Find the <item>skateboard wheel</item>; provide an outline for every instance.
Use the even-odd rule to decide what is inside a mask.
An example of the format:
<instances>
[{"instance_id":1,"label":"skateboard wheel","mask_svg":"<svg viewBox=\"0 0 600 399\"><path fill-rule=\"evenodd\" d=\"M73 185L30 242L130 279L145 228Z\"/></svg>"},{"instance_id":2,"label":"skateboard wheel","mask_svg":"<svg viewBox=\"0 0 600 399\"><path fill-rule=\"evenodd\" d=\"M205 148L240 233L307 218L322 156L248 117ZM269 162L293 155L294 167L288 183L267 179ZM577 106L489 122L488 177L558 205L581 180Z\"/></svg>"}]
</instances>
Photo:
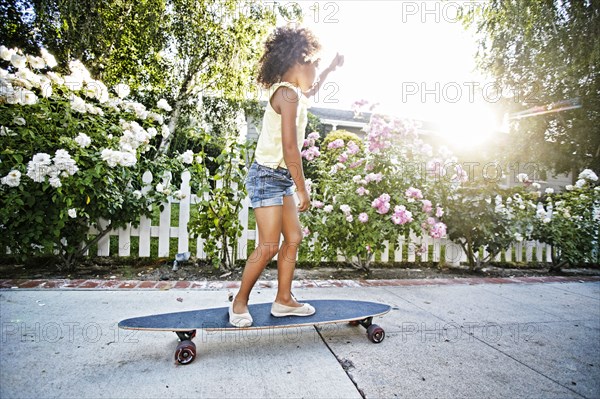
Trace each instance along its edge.
<instances>
[{"instance_id":1,"label":"skateboard wheel","mask_svg":"<svg viewBox=\"0 0 600 399\"><path fill-rule=\"evenodd\" d=\"M191 363L195 359L196 355L196 345L191 341L181 341L177 347L175 353L175 360L180 364L185 365Z\"/></svg>"},{"instance_id":2,"label":"skateboard wheel","mask_svg":"<svg viewBox=\"0 0 600 399\"><path fill-rule=\"evenodd\" d=\"M360 322L356 320L352 320L354 321L350 321L348 324L351 326L359 326L360 324Z\"/></svg>"},{"instance_id":3,"label":"skateboard wheel","mask_svg":"<svg viewBox=\"0 0 600 399\"><path fill-rule=\"evenodd\" d=\"M385 333L383 329L377 325L373 324L367 328L367 335L369 340L374 343L379 343L383 341L385 337Z\"/></svg>"}]
</instances>

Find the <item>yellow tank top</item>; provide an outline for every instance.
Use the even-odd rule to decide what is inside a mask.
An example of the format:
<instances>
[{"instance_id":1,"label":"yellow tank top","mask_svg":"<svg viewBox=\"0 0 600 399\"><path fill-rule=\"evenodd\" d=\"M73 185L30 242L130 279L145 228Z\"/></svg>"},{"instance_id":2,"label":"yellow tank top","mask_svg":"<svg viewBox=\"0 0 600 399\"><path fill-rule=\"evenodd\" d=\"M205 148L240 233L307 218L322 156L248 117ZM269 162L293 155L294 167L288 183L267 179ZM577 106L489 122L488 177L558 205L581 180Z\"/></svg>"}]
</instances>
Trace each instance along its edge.
<instances>
[{"instance_id":1,"label":"yellow tank top","mask_svg":"<svg viewBox=\"0 0 600 399\"><path fill-rule=\"evenodd\" d=\"M280 82L273 85L269 88L269 99L264 113L262 129L258 141L255 153L255 159L258 164L276 169L278 167L287 168L284 161L282 143L281 115L276 112L271 105L270 101L272 96L279 87L285 86L295 91L299 97L296 122L297 134L297 140L299 151L303 147L305 131L308 119L307 114L308 104L309 100L302 93L297 87L288 82Z\"/></svg>"}]
</instances>

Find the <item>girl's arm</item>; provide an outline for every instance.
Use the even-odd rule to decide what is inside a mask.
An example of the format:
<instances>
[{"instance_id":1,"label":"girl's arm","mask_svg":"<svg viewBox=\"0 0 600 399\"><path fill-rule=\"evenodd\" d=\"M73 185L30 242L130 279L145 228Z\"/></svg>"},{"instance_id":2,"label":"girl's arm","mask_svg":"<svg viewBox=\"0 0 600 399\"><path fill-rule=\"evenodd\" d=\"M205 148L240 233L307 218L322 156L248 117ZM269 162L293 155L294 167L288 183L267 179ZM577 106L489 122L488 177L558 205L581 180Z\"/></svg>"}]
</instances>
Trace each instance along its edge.
<instances>
[{"instance_id":1,"label":"girl's arm","mask_svg":"<svg viewBox=\"0 0 600 399\"><path fill-rule=\"evenodd\" d=\"M303 170L301 154L298 148L297 139L296 117L299 98L297 93L293 90L287 87L282 87L277 90L273 97L272 106L281 116L282 122L282 145L284 160L294 182L296 186L299 201L298 210L301 212L308 210L310 203L310 198L306 186Z\"/></svg>"},{"instance_id":2,"label":"girl's arm","mask_svg":"<svg viewBox=\"0 0 600 399\"><path fill-rule=\"evenodd\" d=\"M335 71L338 66L342 66L344 62L344 56L337 53L336 55L328 67L319 75L319 78L313 87L303 94L308 98L316 94L322 85L325 81L330 72Z\"/></svg>"}]
</instances>

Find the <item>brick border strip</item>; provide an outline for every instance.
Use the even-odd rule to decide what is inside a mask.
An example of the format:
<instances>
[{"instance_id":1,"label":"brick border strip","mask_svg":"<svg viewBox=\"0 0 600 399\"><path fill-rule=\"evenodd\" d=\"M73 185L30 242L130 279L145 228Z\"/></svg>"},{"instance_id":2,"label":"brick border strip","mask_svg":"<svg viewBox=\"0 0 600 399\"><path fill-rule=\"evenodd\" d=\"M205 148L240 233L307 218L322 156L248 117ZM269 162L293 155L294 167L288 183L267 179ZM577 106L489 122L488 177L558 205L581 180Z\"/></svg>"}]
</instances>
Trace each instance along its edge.
<instances>
[{"instance_id":1,"label":"brick border strip","mask_svg":"<svg viewBox=\"0 0 600 399\"><path fill-rule=\"evenodd\" d=\"M129 280L69 279L56 279L48 280L36 279L32 280L14 279L0 279L0 290L21 289L39 290L44 289L69 290L158 290L214 290L239 288L240 281L153 281ZM427 279L364 280L298 280L293 282L293 288L359 287L413 286L502 284L520 284L568 282L595 282L600 281L600 276L567 277L563 276L549 276L547 277L479 278ZM277 281L258 281L256 288L277 288Z\"/></svg>"}]
</instances>

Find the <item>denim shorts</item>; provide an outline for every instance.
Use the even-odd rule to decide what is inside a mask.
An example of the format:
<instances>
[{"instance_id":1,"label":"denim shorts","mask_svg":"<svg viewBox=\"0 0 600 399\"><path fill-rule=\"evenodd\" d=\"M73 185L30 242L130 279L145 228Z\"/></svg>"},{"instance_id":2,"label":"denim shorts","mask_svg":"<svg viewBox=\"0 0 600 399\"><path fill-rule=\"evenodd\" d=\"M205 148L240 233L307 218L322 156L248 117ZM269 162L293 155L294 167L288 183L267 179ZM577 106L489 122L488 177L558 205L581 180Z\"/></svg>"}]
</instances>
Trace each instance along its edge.
<instances>
[{"instance_id":1,"label":"denim shorts","mask_svg":"<svg viewBox=\"0 0 600 399\"><path fill-rule=\"evenodd\" d=\"M261 207L283 205L283 197L293 195L293 182L289 170L284 168L279 167L275 169L253 162L250 168L245 182L247 191L250 198L252 207L255 209Z\"/></svg>"}]
</instances>

